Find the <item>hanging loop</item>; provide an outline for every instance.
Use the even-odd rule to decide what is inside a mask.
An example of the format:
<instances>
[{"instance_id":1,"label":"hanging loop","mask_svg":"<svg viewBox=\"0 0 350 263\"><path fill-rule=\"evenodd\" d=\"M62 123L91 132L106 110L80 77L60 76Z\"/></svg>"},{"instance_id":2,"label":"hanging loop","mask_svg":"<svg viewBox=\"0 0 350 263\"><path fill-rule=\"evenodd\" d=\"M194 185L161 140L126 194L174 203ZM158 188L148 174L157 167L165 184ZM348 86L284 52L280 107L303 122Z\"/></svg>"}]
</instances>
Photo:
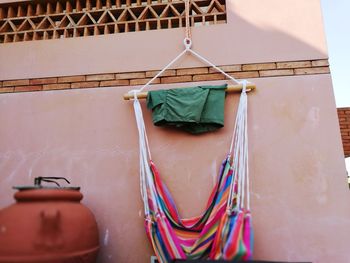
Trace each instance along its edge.
<instances>
[{"instance_id":1,"label":"hanging loop","mask_svg":"<svg viewBox=\"0 0 350 263\"><path fill-rule=\"evenodd\" d=\"M190 38L186 37L183 42L186 50L189 50L191 48L192 44L192 40Z\"/></svg>"},{"instance_id":2,"label":"hanging loop","mask_svg":"<svg viewBox=\"0 0 350 263\"><path fill-rule=\"evenodd\" d=\"M247 80L243 80L239 82L242 84L242 93L246 93L247 85L248 81Z\"/></svg>"},{"instance_id":3,"label":"hanging loop","mask_svg":"<svg viewBox=\"0 0 350 263\"><path fill-rule=\"evenodd\" d=\"M137 96L140 92L140 90L136 89L132 89L134 90L131 90L127 93L132 95L134 100L138 99L137 98Z\"/></svg>"}]
</instances>

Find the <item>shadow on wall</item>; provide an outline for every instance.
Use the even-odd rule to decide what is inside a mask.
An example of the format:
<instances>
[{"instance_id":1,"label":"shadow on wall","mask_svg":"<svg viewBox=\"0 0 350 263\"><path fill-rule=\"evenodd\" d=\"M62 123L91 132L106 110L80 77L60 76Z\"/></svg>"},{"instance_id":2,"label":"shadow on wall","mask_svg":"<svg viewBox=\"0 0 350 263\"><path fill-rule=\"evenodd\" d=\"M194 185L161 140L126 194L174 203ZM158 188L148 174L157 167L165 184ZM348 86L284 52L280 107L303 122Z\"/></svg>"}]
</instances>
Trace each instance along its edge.
<instances>
[{"instance_id":1,"label":"shadow on wall","mask_svg":"<svg viewBox=\"0 0 350 263\"><path fill-rule=\"evenodd\" d=\"M313 42L319 46L312 46L303 40L297 38L288 33L279 30L277 24L273 29L270 25L269 27L263 24L257 26L250 23L233 11L229 10L227 16L236 31L235 34L236 37L235 42L240 41L244 42L243 50L248 51L246 57L249 62L254 61L259 57L259 62L268 62L281 61L281 57L286 56L290 59L286 61L295 61L321 58L322 59L328 58L328 55L325 50L326 46L325 39L322 32L317 36L320 38L317 42ZM305 33L305 29L298 28L297 31L304 31L304 36L310 38L309 34ZM270 15L275 15L275 11L268 9L271 13ZM320 25L319 28L315 28L315 30L320 30L324 29ZM288 9L288 5L283 4L283 8ZM250 58L249 54L254 54L254 56ZM304 26L308 28L309 24ZM242 51L238 50L236 51L239 53ZM290 28L294 28L292 24Z\"/></svg>"},{"instance_id":2,"label":"shadow on wall","mask_svg":"<svg viewBox=\"0 0 350 263\"><path fill-rule=\"evenodd\" d=\"M179 29L169 29L138 32L80 38L73 38L65 40L47 40L15 43L0 45L0 57L10 58L8 63L0 63L0 80L90 74L115 72L142 71L146 69L156 70L167 64L183 48L182 41L184 34L184 28ZM314 59L323 59L328 56L322 50L324 39L309 41L321 47L310 46L305 42L277 29L266 29L264 25L255 26L244 20L234 12L235 8L230 7L227 14L228 24L198 27L193 30L194 42L194 49L209 58L218 65L279 61L288 61ZM203 66L198 61L191 59L178 66L182 67ZM322 33L312 33L301 34L308 38L314 35L318 38L322 38ZM288 6L279 4L278 8L285 14ZM304 29L298 29L292 23L291 28L295 27L295 31L304 31ZM269 17L259 12L259 17ZM304 28L311 28L308 24ZM320 30L320 25L315 30Z\"/></svg>"},{"instance_id":3,"label":"shadow on wall","mask_svg":"<svg viewBox=\"0 0 350 263\"><path fill-rule=\"evenodd\" d=\"M82 192L86 194L83 201L95 214L99 225L101 249L98 262L149 262L149 257L152 253L143 230L142 206L139 193L138 172L138 153L135 127L132 114L131 105L113 97L118 92L112 89L25 93L27 94L0 95L0 112L7 112L0 115L1 128L0 133L0 207L6 206L13 202L12 185L31 185L35 176L64 176L82 188ZM226 47L220 50L223 56L234 53L233 57L242 57L241 53L245 53L244 62L273 62L285 57L291 60L301 60L325 58L326 54L283 32L272 30L263 30L248 23L233 13L229 13L233 22L237 37L233 43L231 36L226 35L218 41ZM204 207L204 200L211 194L207 192L190 198L174 193L175 200L186 214L191 210L197 212ZM178 179L184 192L192 192L195 185L204 189L210 189L212 178L205 180L199 176L193 176L191 183L184 184ZM176 144L181 140L194 140L189 134L173 135L177 139L170 142L165 132L157 131L158 140ZM224 129L216 134L204 135L196 143L205 144L206 140L224 140L227 136ZM86 52L86 46L82 46L81 51L68 49L67 53L84 53L88 60L93 59L92 52ZM159 163L169 161L162 151L152 154ZM58 63L59 53L49 54L51 63ZM208 153L204 151L193 155L197 158L207 158ZM244 41L243 51L235 48L235 42ZM216 48L215 40L208 35L208 45ZM91 68L94 73L106 73L96 65ZM215 31L216 26L202 28L209 33ZM182 161L184 166L191 167L191 163L184 157ZM216 62L215 57L197 50L203 55ZM34 50L30 55L35 57L39 50ZM210 170L209 164L202 163L205 169ZM170 167L181 168L171 163L166 163ZM64 40L50 40L54 44ZM226 63L235 65L236 61L231 61ZM120 88L120 94L128 89ZM334 103L334 116L336 116L336 109ZM196 173L189 168L188 173ZM224 25L229 30L231 25ZM132 56L130 49L127 55ZM126 61L114 61L120 63ZM156 145L157 141L151 141ZM254 55L259 54L258 58Z\"/></svg>"}]
</instances>

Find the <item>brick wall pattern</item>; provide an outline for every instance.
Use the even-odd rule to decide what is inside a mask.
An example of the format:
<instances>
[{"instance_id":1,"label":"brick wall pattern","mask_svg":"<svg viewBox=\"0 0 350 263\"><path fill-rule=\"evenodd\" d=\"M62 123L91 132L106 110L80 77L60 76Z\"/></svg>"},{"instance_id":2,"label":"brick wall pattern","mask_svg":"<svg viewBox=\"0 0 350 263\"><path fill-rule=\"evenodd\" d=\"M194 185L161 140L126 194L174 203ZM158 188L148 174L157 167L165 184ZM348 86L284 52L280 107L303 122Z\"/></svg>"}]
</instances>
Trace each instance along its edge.
<instances>
[{"instance_id":1,"label":"brick wall pattern","mask_svg":"<svg viewBox=\"0 0 350 263\"><path fill-rule=\"evenodd\" d=\"M97 74L55 77L26 79L6 80L0 81L0 93L37 92L42 91L93 88L128 86L133 86L142 85L146 83L160 71L156 70L151 70L153 71L124 72ZM249 79L269 77L291 76L302 75L326 74L330 73L328 60L325 59L321 60L294 61L282 62L273 62L249 64L238 64L221 66L221 68L229 74L238 79L249 78ZM192 82L223 80L227 79L221 73L217 73L215 69L207 67L201 67L199 68L177 69L169 69L153 82L153 84L162 84ZM344 153L346 157L350 157L350 108L342 108L338 110L340 126L344 149Z\"/></svg>"},{"instance_id":2,"label":"brick wall pattern","mask_svg":"<svg viewBox=\"0 0 350 263\"><path fill-rule=\"evenodd\" d=\"M40 91L61 90L89 88L115 87L122 86L133 86L142 85L146 83L159 72L157 69L153 71L125 72L84 75L26 79L8 80L0 81L0 93L36 92ZM253 64L240 64L220 66L224 71L238 79L247 78L251 79L258 78L303 75L326 74L330 73L328 60L309 60L305 61L272 62ZM202 67L198 68L178 69L170 69L164 72L161 77L156 79L152 84L162 84L192 82L221 80L225 80L225 76L213 69L208 67ZM345 157L350 157L350 108L339 108L338 113L344 152Z\"/></svg>"},{"instance_id":3,"label":"brick wall pattern","mask_svg":"<svg viewBox=\"0 0 350 263\"><path fill-rule=\"evenodd\" d=\"M115 87L122 86L133 86L142 85L147 82L159 72L157 69L153 71L125 72L69 76L65 76L42 78L7 80L0 81L0 93L36 92L40 91L61 90L88 88ZM251 79L258 78L303 75L326 74L330 73L328 60L309 60L305 61L272 62L253 64L240 64L220 66L223 70L238 79L247 78ZM177 69L170 69L164 72L161 77L155 80L152 84L162 84L192 82L221 80L225 80L225 76L208 67L201 67L199 68ZM350 108L339 108L338 113L345 158L350 156Z\"/></svg>"},{"instance_id":4,"label":"brick wall pattern","mask_svg":"<svg viewBox=\"0 0 350 263\"><path fill-rule=\"evenodd\" d=\"M350 157L350 107L346 107L348 108L337 108L340 127L341 134L345 158Z\"/></svg>"},{"instance_id":5,"label":"brick wall pattern","mask_svg":"<svg viewBox=\"0 0 350 263\"><path fill-rule=\"evenodd\" d=\"M133 86L142 85L147 82L159 72L157 69L153 71L123 72L98 74L41 78L6 80L0 80L0 93L29 92L39 91L60 90L87 88L114 87L123 86ZM249 79L269 77L303 75L326 74L330 73L328 60L309 60L307 61L273 62L254 64L241 64L220 66L221 68L229 74L238 79L249 78ZM217 73L215 69L207 67L202 67L198 68L178 69L170 69L166 71L158 78L152 84L161 84L208 81L221 80L225 80L226 77L220 73Z\"/></svg>"},{"instance_id":6,"label":"brick wall pattern","mask_svg":"<svg viewBox=\"0 0 350 263\"><path fill-rule=\"evenodd\" d=\"M142 31L185 27L185 8L183 0L174 0L168 1L154 0L57 0L43 1L36 0L30 1L0 4L0 43L67 38ZM202 26L222 23L226 23L226 9L225 0L192 0L190 4L190 22L191 26Z\"/></svg>"}]
</instances>

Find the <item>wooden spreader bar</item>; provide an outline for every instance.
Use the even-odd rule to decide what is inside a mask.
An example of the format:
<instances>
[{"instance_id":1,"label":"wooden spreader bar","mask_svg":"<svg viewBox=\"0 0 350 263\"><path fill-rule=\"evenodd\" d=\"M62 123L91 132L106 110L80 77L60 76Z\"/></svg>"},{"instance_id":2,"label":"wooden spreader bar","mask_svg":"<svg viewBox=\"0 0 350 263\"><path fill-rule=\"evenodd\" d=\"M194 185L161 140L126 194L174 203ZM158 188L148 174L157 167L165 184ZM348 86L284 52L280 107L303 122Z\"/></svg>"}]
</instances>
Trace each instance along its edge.
<instances>
[{"instance_id":1,"label":"wooden spreader bar","mask_svg":"<svg viewBox=\"0 0 350 263\"><path fill-rule=\"evenodd\" d=\"M232 93L241 92L243 87L244 86L240 84L238 85L231 85L226 88L226 92L228 93ZM246 87L247 91L248 92L252 91L256 89L256 85L252 83L248 83ZM148 92L141 92L137 94L137 98L140 99L146 99L147 97ZM123 96L124 100L128 100L133 99L134 95L131 93L125 93Z\"/></svg>"}]
</instances>

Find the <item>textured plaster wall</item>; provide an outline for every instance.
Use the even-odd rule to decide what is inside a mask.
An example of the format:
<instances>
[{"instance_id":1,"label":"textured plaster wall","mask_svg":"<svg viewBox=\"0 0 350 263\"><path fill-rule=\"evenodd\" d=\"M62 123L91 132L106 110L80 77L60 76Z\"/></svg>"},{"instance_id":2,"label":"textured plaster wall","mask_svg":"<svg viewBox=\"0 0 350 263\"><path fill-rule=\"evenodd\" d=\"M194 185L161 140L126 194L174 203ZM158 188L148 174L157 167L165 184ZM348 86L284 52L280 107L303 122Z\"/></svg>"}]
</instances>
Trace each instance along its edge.
<instances>
[{"instance_id":1,"label":"textured plaster wall","mask_svg":"<svg viewBox=\"0 0 350 263\"><path fill-rule=\"evenodd\" d=\"M276 61L289 61L327 58L320 5L319 0L283 0L266 0L262 2L258 0L227 0L227 24L193 28L193 48L218 65L253 63ZM0 45L0 60L6 59L6 63L0 63L0 80L41 77L59 76L114 72L135 71L149 69L160 69L179 53L183 48L184 28L141 32L70 39L23 42L4 44ZM186 58L176 67L183 67L202 66L203 64L191 58Z\"/></svg>"},{"instance_id":2,"label":"textured plaster wall","mask_svg":"<svg viewBox=\"0 0 350 263\"><path fill-rule=\"evenodd\" d=\"M249 106L250 166L252 186L252 207L255 231L255 259L324 262L347 262L350 222L350 208L347 201L349 195L339 134L335 104L329 99L332 95L330 75L257 79L258 90L249 95ZM8 113L0 115L1 128L0 155L1 175L0 180L1 206L13 203L11 185L31 184L34 176L65 176L81 187L85 196L84 201L95 213L100 228L101 252L99 262L148 262L151 251L143 229L142 205L139 190L137 139L132 104L120 98L127 88L113 89L106 88L98 90L57 91L6 95L0 97L0 111ZM149 111L144 111L154 160L173 194L183 216L187 217L199 214L203 209L214 182L218 167L227 152L237 104L238 96L230 95L227 99L225 113L225 127L217 132L198 137L157 128L152 125Z\"/></svg>"}]
</instances>

